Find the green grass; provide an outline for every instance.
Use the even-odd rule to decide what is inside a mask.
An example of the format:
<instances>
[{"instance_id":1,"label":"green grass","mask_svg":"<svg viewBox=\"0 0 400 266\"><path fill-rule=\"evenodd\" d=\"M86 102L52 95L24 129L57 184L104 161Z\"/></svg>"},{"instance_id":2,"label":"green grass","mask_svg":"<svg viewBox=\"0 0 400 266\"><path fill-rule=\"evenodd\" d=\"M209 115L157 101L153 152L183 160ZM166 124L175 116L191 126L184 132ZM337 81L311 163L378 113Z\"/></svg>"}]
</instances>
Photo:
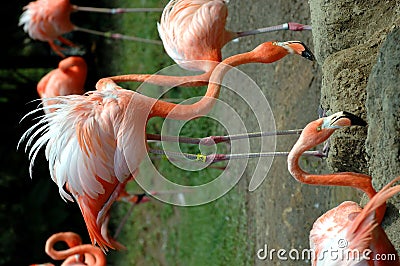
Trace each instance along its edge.
<instances>
[{"instance_id":1,"label":"green grass","mask_svg":"<svg viewBox=\"0 0 400 266\"><path fill-rule=\"evenodd\" d=\"M244 197L236 186L228 193L221 198L205 205L190 207L177 207L154 200L137 206L125 225L118 239L123 244L127 247L127 251L111 251L107 258L110 265L250 265L252 252L247 235L247 221ZM102 70L104 75L134 73L154 73L163 68L173 64L172 60L167 56L162 47L158 45L109 40L100 48L106 51L101 59L106 67ZM148 14L124 14L115 19L113 31L153 39L159 39L156 26L160 13ZM161 174L172 180L185 185L193 185L202 184L215 178L222 172L218 169L209 168L199 171L185 171L174 166L166 160L155 160L154 163ZM184 136L199 137L224 133L223 129L213 120L206 118L201 118L196 121L191 121L185 124L180 134ZM126 203L118 202L113 207L111 215L110 227L112 233L131 206ZM194 89L178 88L168 93L165 97L184 99L203 95L205 91L203 87ZM159 118L150 120L147 129L148 133L160 133L161 126L163 119ZM121 1L115 1L114 6L137 7L143 6L139 2ZM153 1L143 1L147 7L163 7L167 1ZM181 145L184 152L199 153L198 147L194 145ZM130 191L141 191L137 184L133 183L128 185ZM136 89L138 84L123 84L123 88ZM222 144L218 151L223 152L225 148Z\"/></svg>"}]
</instances>

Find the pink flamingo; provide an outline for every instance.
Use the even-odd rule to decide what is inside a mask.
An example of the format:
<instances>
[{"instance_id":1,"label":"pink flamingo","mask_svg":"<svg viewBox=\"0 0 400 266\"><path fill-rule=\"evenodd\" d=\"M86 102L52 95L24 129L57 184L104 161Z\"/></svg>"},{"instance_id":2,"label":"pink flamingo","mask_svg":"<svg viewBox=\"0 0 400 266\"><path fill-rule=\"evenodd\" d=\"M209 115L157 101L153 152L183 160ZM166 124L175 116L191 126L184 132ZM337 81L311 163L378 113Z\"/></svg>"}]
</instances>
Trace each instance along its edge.
<instances>
[{"instance_id":1,"label":"pink flamingo","mask_svg":"<svg viewBox=\"0 0 400 266\"><path fill-rule=\"evenodd\" d=\"M69 95L74 94L81 94L85 93L84 87L87 75L87 65L85 61L82 57L75 56L71 56L60 61L57 69L55 69L46 74L39 82L37 86L37 91L41 99L42 98L53 98L59 96ZM43 101L44 106L49 105L57 103L50 99ZM50 109L45 109L46 112L53 111Z\"/></svg>"},{"instance_id":2,"label":"pink flamingo","mask_svg":"<svg viewBox=\"0 0 400 266\"><path fill-rule=\"evenodd\" d=\"M388 238L379 221L376 217L376 213L388 199L400 191L400 185L392 186L394 183L400 180L399 176L385 186L374 196L370 200L363 209L357 203L350 201L345 201L338 206L328 211L316 220L310 233L310 247L314 251L312 265L400 265L399 258L395 248Z\"/></svg>"},{"instance_id":3,"label":"pink flamingo","mask_svg":"<svg viewBox=\"0 0 400 266\"><path fill-rule=\"evenodd\" d=\"M288 165L288 169L292 176L298 181L306 184L321 185L348 186L360 189L367 194L370 199L376 194L376 192L372 185L371 178L370 176L364 174L349 172L345 172L330 174L310 174L301 169L298 163L302 153L314 147L328 139L337 129L353 125L366 125L365 121L358 117L347 112L340 112L318 119L309 123L303 130L299 138L291 150L287 159ZM384 204L377 209L377 219L379 223L382 221L385 211L386 205Z\"/></svg>"},{"instance_id":4,"label":"pink flamingo","mask_svg":"<svg viewBox=\"0 0 400 266\"><path fill-rule=\"evenodd\" d=\"M153 117L168 117L172 119L188 120L207 114L214 104L219 94L221 81L225 73L232 67L252 62L263 63L272 63L292 53L301 55L305 54L306 47L299 42L265 42L249 52L232 56L226 59L216 68L211 77L206 94L200 101L191 105L179 105L154 99L130 90L125 90L118 86L111 79L101 79L96 86L97 90L88 92L84 95L76 95L62 96L55 98L60 102L57 106L57 111L45 115L38 123L27 130L22 137L19 144L25 139L29 137L26 148L31 147L29 155L31 161L30 168L31 176L34 159L42 146L46 145L46 157L49 162L49 166L51 177L58 186L60 194L63 199L77 202L83 215L92 243L97 244L104 250L111 248L123 248L123 246L109 236L107 228L110 208L112 204L124 190L126 183L134 177L140 164L147 152L147 148L145 128L148 120ZM36 112L50 107L44 107L28 113L28 115ZM130 154L129 158L123 154Z\"/></svg>"},{"instance_id":5,"label":"pink flamingo","mask_svg":"<svg viewBox=\"0 0 400 266\"><path fill-rule=\"evenodd\" d=\"M137 41L156 44L161 44L161 42L157 40L149 40L137 37L117 34L106 33L79 27L73 24L70 19L71 12L82 11L118 13L128 12L159 11L161 10L131 9L113 9L81 7L70 4L70 0L37 0L31 2L23 8L24 11L20 17L19 26L23 26L24 31L33 39L48 42L50 46L59 56L64 57L66 56L61 52L61 47L55 44L54 41L58 40L62 43L68 46L75 46L72 42L61 36L64 34L74 31L78 31L119 39L124 39Z\"/></svg>"}]
</instances>

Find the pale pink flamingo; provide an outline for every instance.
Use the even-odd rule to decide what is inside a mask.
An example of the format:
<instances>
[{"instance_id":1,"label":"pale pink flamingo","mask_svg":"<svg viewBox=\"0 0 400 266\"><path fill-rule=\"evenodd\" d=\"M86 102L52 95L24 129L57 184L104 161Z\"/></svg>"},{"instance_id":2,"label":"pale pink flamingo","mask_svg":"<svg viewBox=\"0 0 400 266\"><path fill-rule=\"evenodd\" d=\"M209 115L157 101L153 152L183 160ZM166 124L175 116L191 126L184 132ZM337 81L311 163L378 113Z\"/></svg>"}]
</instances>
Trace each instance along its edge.
<instances>
[{"instance_id":1,"label":"pale pink flamingo","mask_svg":"<svg viewBox=\"0 0 400 266\"><path fill-rule=\"evenodd\" d=\"M39 82L37 86L37 91L40 97L43 101L43 105L46 106L57 104L57 101L53 99L59 96L74 95L81 95L85 93L84 87L87 75L87 65L85 61L82 57L72 56L61 60L57 69L55 69L46 74ZM125 191L120 196L120 200L131 202L137 204L143 200L144 202L148 201L147 197L143 194L128 195ZM53 112L55 109L44 108L46 113Z\"/></svg>"},{"instance_id":2,"label":"pale pink flamingo","mask_svg":"<svg viewBox=\"0 0 400 266\"><path fill-rule=\"evenodd\" d=\"M85 92L84 87L87 75L87 65L85 61L82 57L75 56L71 56L64 59L59 62L58 68L53 70L48 73L41 79L37 85L37 91L41 99L42 98L53 98L58 96L62 96L74 94L84 94ZM42 103L46 106L47 105L55 104L57 103L51 100L47 100ZM50 109L45 109L46 112L53 111Z\"/></svg>"},{"instance_id":3,"label":"pale pink flamingo","mask_svg":"<svg viewBox=\"0 0 400 266\"><path fill-rule=\"evenodd\" d=\"M314 254L312 265L357 265L361 266L366 265L400 265L399 257L393 245L380 225L380 221L376 218L376 214L389 198L400 192L400 185L392 186L395 182L400 180L399 176L385 186L375 195L370 200L363 209L356 203L351 201L345 201L338 206L328 211L316 220L310 233L310 247Z\"/></svg>"},{"instance_id":4,"label":"pale pink flamingo","mask_svg":"<svg viewBox=\"0 0 400 266\"><path fill-rule=\"evenodd\" d=\"M223 46L234 39L245 36L280 30L292 30L296 31L307 30L311 30L310 26L291 22L276 26L241 32L234 32L226 29L226 19L228 15L227 0L171 0L165 7L158 25L159 34L165 49L169 56L179 65L183 68L190 70L198 70L208 72L214 68L216 63L222 60L221 50Z\"/></svg>"},{"instance_id":5,"label":"pale pink flamingo","mask_svg":"<svg viewBox=\"0 0 400 266\"><path fill-rule=\"evenodd\" d=\"M31 2L23 8L24 11L20 17L19 26L23 26L24 31L33 39L48 42L50 46L59 56L64 57L66 56L61 52L61 47L55 44L54 41L58 40L62 43L69 46L75 46L72 42L62 37L63 34L75 31L81 31L89 33L117 39L125 39L149 43L160 44L162 43L157 40L149 40L137 37L117 34L106 33L79 27L73 24L70 19L71 13L77 11L95 11L93 9L72 5L69 0L37 0ZM123 9L115 9L114 11L118 13L117 11L123 11ZM104 11L107 9L99 9L98 11Z\"/></svg>"},{"instance_id":6,"label":"pale pink flamingo","mask_svg":"<svg viewBox=\"0 0 400 266\"><path fill-rule=\"evenodd\" d=\"M63 199L77 202L83 215L92 243L97 244L104 250L111 248L123 248L123 246L109 236L107 228L110 208L113 203L125 189L126 183L134 177L140 164L147 152L147 146L145 129L148 120L153 117L168 117L172 119L188 120L208 114L220 92L220 84L225 73L232 67L248 63L272 63L292 53L304 56L306 48L301 42L267 42L260 45L250 52L235 55L226 59L216 68L211 77L206 94L200 101L191 105L181 105L154 99L130 90L125 90L118 86L111 79L101 79L96 86L97 90L88 92L84 95L58 96L57 112L48 113L35 125L30 128L22 137L20 142L28 138L26 149L31 148L29 154L31 160L30 169L31 176L34 161L41 147L46 146L46 157L49 162L49 168L52 179L58 185L60 194ZM27 115L40 111L50 107L44 107L32 111Z\"/></svg>"},{"instance_id":7,"label":"pale pink flamingo","mask_svg":"<svg viewBox=\"0 0 400 266\"><path fill-rule=\"evenodd\" d=\"M320 144L326 140L338 129L354 125L366 125L365 121L358 117L347 112L338 112L329 116L321 118L311 122L304 128L299 138L289 153L287 161L288 163L288 169L292 176L298 181L306 184L319 185L342 186L350 186L361 190L367 194L370 199L376 194L376 192L372 185L371 178L369 175L351 172L344 172L328 174L313 174L305 172L299 165L299 159L302 153ZM384 204L377 209L377 221L381 222L385 212L386 205Z\"/></svg>"},{"instance_id":8,"label":"pale pink flamingo","mask_svg":"<svg viewBox=\"0 0 400 266\"><path fill-rule=\"evenodd\" d=\"M311 30L310 26L291 22L280 25L249 31L241 32L234 32L230 31L225 28L227 13L226 1L222 0L171 0L165 7L160 21L158 25L159 34L168 55L180 66L185 69L192 70L200 70L205 73L193 76L172 77L168 76L143 74L133 74L114 76L109 78L116 82L126 82L130 81L139 82L146 82L166 86L197 86L206 85L213 70L218 62L222 60L221 50L224 45L233 39L250 35L280 30ZM306 58L313 60L313 56L310 52Z\"/></svg>"}]
</instances>

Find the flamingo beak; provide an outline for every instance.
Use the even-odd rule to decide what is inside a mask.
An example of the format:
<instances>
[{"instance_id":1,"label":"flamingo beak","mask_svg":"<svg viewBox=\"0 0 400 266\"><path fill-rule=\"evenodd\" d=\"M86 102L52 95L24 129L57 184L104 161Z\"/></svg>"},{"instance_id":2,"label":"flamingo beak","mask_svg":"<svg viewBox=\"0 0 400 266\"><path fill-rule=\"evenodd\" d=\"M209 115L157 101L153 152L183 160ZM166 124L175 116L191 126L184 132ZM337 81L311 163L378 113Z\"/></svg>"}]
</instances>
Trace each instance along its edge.
<instances>
[{"instance_id":1,"label":"flamingo beak","mask_svg":"<svg viewBox=\"0 0 400 266\"><path fill-rule=\"evenodd\" d=\"M344 111L340 112L338 112L327 117L323 118L322 128L327 128L336 129L348 126L352 126L357 125L362 126L366 126L367 124L363 119L351 113Z\"/></svg>"},{"instance_id":2,"label":"flamingo beak","mask_svg":"<svg viewBox=\"0 0 400 266\"><path fill-rule=\"evenodd\" d=\"M364 120L360 117L345 111L343 111L343 117L344 117L348 118L351 122L351 125L366 126L367 124L365 120Z\"/></svg>"},{"instance_id":3,"label":"flamingo beak","mask_svg":"<svg viewBox=\"0 0 400 266\"><path fill-rule=\"evenodd\" d=\"M301 56L311 61L315 61L315 58L313 54L310 49L306 46L304 44L304 49L305 47L304 51L301 52Z\"/></svg>"},{"instance_id":4,"label":"flamingo beak","mask_svg":"<svg viewBox=\"0 0 400 266\"><path fill-rule=\"evenodd\" d=\"M293 53L298 54L307 59L311 61L315 61L315 58L312 52L311 51L303 42L299 41L288 41L280 44L282 46L287 49L290 53Z\"/></svg>"}]
</instances>

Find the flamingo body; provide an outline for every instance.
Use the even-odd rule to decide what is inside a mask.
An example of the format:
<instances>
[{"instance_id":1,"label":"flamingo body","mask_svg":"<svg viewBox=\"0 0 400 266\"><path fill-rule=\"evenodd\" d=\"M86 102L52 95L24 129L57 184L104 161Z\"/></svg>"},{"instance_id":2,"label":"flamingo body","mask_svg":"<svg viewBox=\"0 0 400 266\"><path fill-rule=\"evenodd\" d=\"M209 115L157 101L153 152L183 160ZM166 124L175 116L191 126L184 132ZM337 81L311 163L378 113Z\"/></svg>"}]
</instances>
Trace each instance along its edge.
<instances>
[{"instance_id":1,"label":"flamingo body","mask_svg":"<svg viewBox=\"0 0 400 266\"><path fill-rule=\"evenodd\" d=\"M86 7L71 5L69 0L36 0L23 7L23 12L20 17L19 22L19 26L23 26L24 31L33 39L48 42L53 51L62 57L66 56L61 52L62 48L54 43L55 40L59 40L62 43L71 47L75 46L75 44L61 36L72 31L80 31L101 36L108 38L123 39L143 42L157 44L161 44L161 42L157 40L149 40L138 37L125 35L116 33L103 32L79 27L73 24L70 19L71 13L79 11L96 12L115 14L129 12L147 12L158 11L158 9L134 8L129 8L125 9L121 8L114 8L116 9Z\"/></svg>"},{"instance_id":2,"label":"flamingo body","mask_svg":"<svg viewBox=\"0 0 400 266\"><path fill-rule=\"evenodd\" d=\"M37 40L51 42L55 40L60 36L73 30L74 26L70 20L70 14L72 13L73 9L68 0L38 0L31 2L23 8L24 12L21 14L19 25L23 25L24 30L32 39Z\"/></svg>"},{"instance_id":3,"label":"flamingo body","mask_svg":"<svg viewBox=\"0 0 400 266\"><path fill-rule=\"evenodd\" d=\"M221 49L229 42L236 38L268 32L280 30L296 30L312 29L309 26L291 22L280 25L241 32L234 32L226 29L227 16L228 16L227 0L171 0L164 8L160 21L157 25L160 38L168 55L181 67L188 70L208 72L213 70L216 64L222 61L222 56Z\"/></svg>"},{"instance_id":4,"label":"flamingo body","mask_svg":"<svg viewBox=\"0 0 400 266\"><path fill-rule=\"evenodd\" d=\"M32 2L31 2L23 8L24 12L20 15L19 26L23 26L24 31L33 39L48 42L55 52L61 56L64 57L60 50L60 47L53 43L57 39L66 44L73 46L73 44L60 36L64 34L73 31L75 27L70 20L70 15L73 11L73 7L68 0L37 0Z\"/></svg>"},{"instance_id":5,"label":"flamingo body","mask_svg":"<svg viewBox=\"0 0 400 266\"><path fill-rule=\"evenodd\" d=\"M146 153L145 132L145 127L150 109L145 108L146 99L140 99L138 104L129 106L135 115L129 116L124 116L130 102L135 94L135 98L140 98L141 94L136 94L132 91L106 88L100 91L93 91L85 95L71 95L67 97L58 97L57 112L49 114L43 123L47 124L49 130L39 139L37 147L44 145L44 141L49 141L46 150L46 157L49 161L51 177L58 186L62 197L70 201L74 199L78 202L92 240L105 250L109 247L123 248L110 238L104 229L108 223L108 212L113 202L117 199L120 192L122 191ZM128 158L130 165L134 167L130 172L123 151L132 156ZM129 133L123 126L123 122L132 125Z\"/></svg>"},{"instance_id":6,"label":"flamingo body","mask_svg":"<svg viewBox=\"0 0 400 266\"><path fill-rule=\"evenodd\" d=\"M159 34L165 49L168 54L177 64L186 69L193 70L210 71L213 61L219 62L222 60L221 49L224 45L235 37L235 34L225 29L228 12L225 0L172 0L165 6L158 28ZM203 62L189 62L193 60L206 60Z\"/></svg>"},{"instance_id":7,"label":"flamingo body","mask_svg":"<svg viewBox=\"0 0 400 266\"><path fill-rule=\"evenodd\" d=\"M387 185L372 198L363 209L357 203L349 201L345 201L338 206L328 211L316 220L310 233L310 247L315 253L315 257L313 258L312 265L357 265L361 266L366 265L400 265L398 254L381 226L375 216L375 212L389 198L400 191L400 186L390 187L394 182L400 180L400 176ZM335 256L328 251L336 251Z\"/></svg>"}]
</instances>

